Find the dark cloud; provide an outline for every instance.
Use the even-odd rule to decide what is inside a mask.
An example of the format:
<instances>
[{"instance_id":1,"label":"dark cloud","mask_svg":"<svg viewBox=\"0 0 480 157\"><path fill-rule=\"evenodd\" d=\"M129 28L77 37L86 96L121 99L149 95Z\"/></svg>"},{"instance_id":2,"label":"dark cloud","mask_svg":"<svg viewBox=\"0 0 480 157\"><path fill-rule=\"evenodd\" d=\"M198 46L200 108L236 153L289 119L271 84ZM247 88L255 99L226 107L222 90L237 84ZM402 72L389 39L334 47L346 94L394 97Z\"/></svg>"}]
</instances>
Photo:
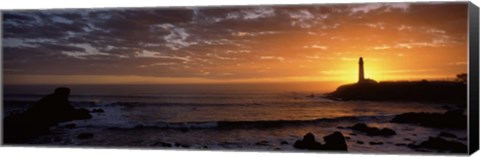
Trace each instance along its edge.
<instances>
[{"instance_id":1,"label":"dark cloud","mask_svg":"<svg viewBox=\"0 0 480 157\"><path fill-rule=\"evenodd\" d=\"M348 42L357 36L362 39L358 42L367 41L366 37L375 39L375 35L368 34L361 30L378 31L397 30L402 24L406 30L411 27L417 30L437 32L445 31L450 39L464 35L467 27L459 29L458 25L465 25L466 17L466 3L434 4L415 4L398 3L390 4L313 5L307 6L266 6L179 8L110 9L53 10L31 11L8 11L3 13L3 45L5 69L23 69L20 71L8 71L7 74L74 74L97 75L137 75L183 77L209 77L213 78L230 77L239 77L280 76L278 72L265 72L270 63L286 64L296 58L302 58L320 53L335 53L348 46L334 46L335 42ZM404 39L397 33L390 33L391 36L398 36L398 40ZM247 69L243 71L231 72L239 67ZM226 67L226 71L215 69L219 66ZM421 46L429 44L416 43ZM379 41L368 41L372 44ZM288 74L294 76L299 73Z\"/></svg>"}]
</instances>

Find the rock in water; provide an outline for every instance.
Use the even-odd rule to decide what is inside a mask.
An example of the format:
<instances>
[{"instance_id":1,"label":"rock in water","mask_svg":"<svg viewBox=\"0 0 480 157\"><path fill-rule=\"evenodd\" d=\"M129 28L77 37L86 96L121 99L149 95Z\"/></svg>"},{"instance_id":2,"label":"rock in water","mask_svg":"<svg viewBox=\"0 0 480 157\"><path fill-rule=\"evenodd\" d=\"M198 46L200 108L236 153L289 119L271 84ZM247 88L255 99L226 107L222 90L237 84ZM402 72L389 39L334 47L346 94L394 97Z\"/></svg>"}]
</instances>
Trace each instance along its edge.
<instances>
[{"instance_id":1,"label":"rock in water","mask_svg":"<svg viewBox=\"0 0 480 157\"><path fill-rule=\"evenodd\" d=\"M72 129L76 127L76 124L72 123L71 124L67 124L63 127L70 129Z\"/></svg>"},{"instance_id":2,"label":"rock in water","mask_svg":"<svg viewBox=\"0 0 480 157\"><path fill-rule=\"evenodd\" d=\"M321 150L322 145L318 142L315 141L315 138L313 134L311 133L307 133L303 138L302 140L297 140L294 144L293 146L298 149L318 150Z\"/></svg>"},{"instance_id":3,"label":"rock in water","mask_svg":"<svg viewBox=\"0 0 480 157\"><path fill-rule=\"evenodd\" d=\"M418 145L413 144L413 143L408 145L408 147L415 149L420 149L424 148L429 149L440 151L449 151L455 153L467 153L467 149L468 149L466 145L462 143L455 141L449 141L444 139L440 137L428 137L430 138L426 141L424 141Z\"/></svg>"},{"instance_id":4,"label":"rock in water","mask_svg":"<svg viewBox=\"0 0 480 157\"><path fill-rule=\"evenodd\" d=\"M441 137L447 137L452 138L456 138L457 136L451 133L445 132L442 131L438 136Z\"/></svg>"},{"instance_id":5,"label":"rock in water","mask_svg":"<svg viewBox=\"0 0 480 157\"><path fill-rule=\"evenodd\" d=\"M388 128L379 129L375 127L369 127L364 123L358 123L353 126L348 128L366 133L369 136L391 136L396 134L397 133L393 130Z\"/></svg>"},{"instance_id":6,"label":"rock in water","mask_svg":"<svg viewBox=\"0 0 480 157\"><path fill-rule=\"evenodd\" d=\"M80 139L88 139L93 138L94 135L91 133L82 133L78 135L77 138Z\"/></svg>"},{"instance_id":7,"label":"rock in water","mask_svg":"<svg viewBox=\"0 0 480 157\"><path fill-rule=\"evenodd\" d=\"M345 140L345 138L342 133L341 133L337 131L332 134L324 137L324 141L326 142L324 146L323 147L324 150L344 151L347 151L347 146Z\"/></svg>"},{"instance_id":8,"label":"rock in water","mask_svg":"<svg viewBox=\"0 0 480 157\"><path fill-rule=\"evenodd\" d=\"M341 133L337 131L330 135L324 137L325 144L323 145L315 140L315 136L311 133L307 133L302 140L297 140L293 146L298 149L316 150L320 150L341 151L347 151L347 146L345 141L345 137Z\"/></svg>"},{"instance_id":9,"label":"rock in water","mask_svg":"<svg viewBox=\"0 0 480 157\"><path fill-rule=\"evenodd\" d=\"M369 142L370 145L383 145L383 142L377 142L371 141L373 142Z\"/></svg>"},{"instance_id":10,"label":"rock in water","mask_svg":"<svg viewBox=\"0 0 480 157\"><path fill-rule=\"evenodd\" d=\"M94 109L90 112L93 113L103 113L106 112L102 109Z\"/></svg>"},{"instance_id":11,"label":"rock in water","mask_svg":"<svg viewBox=\"0 0 480 157\"><path fill-rule=\"evenodd\" d=\"M46 96L32 106L27 112L29 112L38 118L39 118L48 125L55 125L56 123L79 119L88 119L92 117L89 113L89 111L85 109L75 109L70 103L68 99L70 93L70 89L65 87L60 87L55 89L54 93Z\"/></svg>"},{"instance_id":12,"label":"rock in water","mask_svg":"<svg viewBox=\"0 0 480 157\"><path fill-rule=\"evenodd\" d=\"M422 112L418 113L410 112L397 115L391 120L391 122L398 123L404 123L417 124L423 126L438 128L449 128L466 129L467 127L467 117L464 113L463 115L464 110L460 109L461 110L451 110L444 113L428 113Z\"/></svg>"},{"instance_id":13,"label":"rock in water","mask_svg":"<svg viewBox=\"0 0 480 157\"><path fill-rule=\"evenodd\" d=\"M76 109L69 104L68 98L70 91L70 89L63 87L55 89L54 93L46 96L37 102L30 108L26 111L21 113L11 115L4 118L4 143L23 143L34 137L50 133L49 132L49 127L52 126L57 125L57 123L80 119L88 119L92 117L87 109Z\"/></svg>"}]
</instances>

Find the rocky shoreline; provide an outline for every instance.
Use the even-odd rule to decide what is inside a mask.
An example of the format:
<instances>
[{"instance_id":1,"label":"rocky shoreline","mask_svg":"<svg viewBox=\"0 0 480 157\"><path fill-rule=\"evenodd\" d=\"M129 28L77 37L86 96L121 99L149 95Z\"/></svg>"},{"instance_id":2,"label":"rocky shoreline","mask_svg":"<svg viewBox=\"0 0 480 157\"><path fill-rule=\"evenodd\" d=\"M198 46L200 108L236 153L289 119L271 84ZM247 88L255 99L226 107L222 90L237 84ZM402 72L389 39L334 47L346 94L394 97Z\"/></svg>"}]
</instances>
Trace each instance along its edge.
<instances>
[{"instance_id":1,"label":"rocky shoreline","mask_svg":"<svg viewBox=\"0 0 480 157\"><path fill-rule=\"evenodd\" d=\"M34 104L24 112L14 113L8 116L3 119L4 125L3 143L8 144L22 144L36 137L48 134L50 131L49 127L58 125L58 123L71 121L74 120L89 119L93 117L85 108L76 109L71 105L68 99L70 92L70 88L60 87L55 89L54 93L46 96Z\"/></svg>"},{"instance_id":2,"label":"rocky shoreline","mask_svg":"<svg viewBox=\"0 0 480 157\"><path fill-rule=\"evenodd\" d=\"M326 98L343 101L354 100L383 101L417 102L421 102L444 103L453 104L464 107L467 102L467 88L466 84L460 82L446 81L428 81L424 80L422 81L410 81L388 82L380 82L378 83L374 81L362 82L351 84L343 85L339 87L333 92L326 94Z\"/></svg>"}]
</instances>

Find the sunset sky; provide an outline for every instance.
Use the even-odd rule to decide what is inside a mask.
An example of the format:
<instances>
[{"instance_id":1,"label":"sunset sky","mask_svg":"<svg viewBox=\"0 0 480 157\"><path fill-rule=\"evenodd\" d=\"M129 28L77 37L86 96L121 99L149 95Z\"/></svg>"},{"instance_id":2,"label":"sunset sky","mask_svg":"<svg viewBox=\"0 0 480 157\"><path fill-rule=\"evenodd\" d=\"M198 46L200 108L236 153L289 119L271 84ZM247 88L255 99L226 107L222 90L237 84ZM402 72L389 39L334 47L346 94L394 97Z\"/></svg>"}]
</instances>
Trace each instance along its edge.
<instances>
[{"instance_id":1,"label":"sunset sky","mask_svg":"<svg viewBox=\"0 0 480 157\"><path fill-rule=\"evenodd\" d=\"M123 9L102 9L23 11L8 11L3 13L3 67L5 84L104 84L209 83L270 82L307 82L311 81L344 83L355 82L357 78L358 58L364 56L366 77L381 81L390 80L444 79L453 77L459 73L465 73L467 69L467 3L461 3L392 3L284 6L208 7Z\"/></svg>"}]
</instances>

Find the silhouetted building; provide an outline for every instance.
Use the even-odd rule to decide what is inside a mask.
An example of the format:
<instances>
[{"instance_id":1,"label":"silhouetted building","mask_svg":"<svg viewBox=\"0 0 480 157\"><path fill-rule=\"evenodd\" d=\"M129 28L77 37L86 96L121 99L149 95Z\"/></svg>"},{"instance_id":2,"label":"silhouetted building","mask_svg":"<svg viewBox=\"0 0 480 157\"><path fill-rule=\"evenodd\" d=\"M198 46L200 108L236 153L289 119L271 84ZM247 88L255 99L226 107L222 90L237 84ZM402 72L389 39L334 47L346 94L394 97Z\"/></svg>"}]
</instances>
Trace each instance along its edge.
<instances>
[{"instance_id":1,"label":"silhouetted building","mask_svg":"<svg viewBox=\"0 0 480 157\"><path fill-rule=\"evenodd\" d=\"M364 68L363 64L364 65L363 59L361 56L359 59L359 77L358 82L363 82L365 80L364 75Z\"/></svg>"}]
</instances>

